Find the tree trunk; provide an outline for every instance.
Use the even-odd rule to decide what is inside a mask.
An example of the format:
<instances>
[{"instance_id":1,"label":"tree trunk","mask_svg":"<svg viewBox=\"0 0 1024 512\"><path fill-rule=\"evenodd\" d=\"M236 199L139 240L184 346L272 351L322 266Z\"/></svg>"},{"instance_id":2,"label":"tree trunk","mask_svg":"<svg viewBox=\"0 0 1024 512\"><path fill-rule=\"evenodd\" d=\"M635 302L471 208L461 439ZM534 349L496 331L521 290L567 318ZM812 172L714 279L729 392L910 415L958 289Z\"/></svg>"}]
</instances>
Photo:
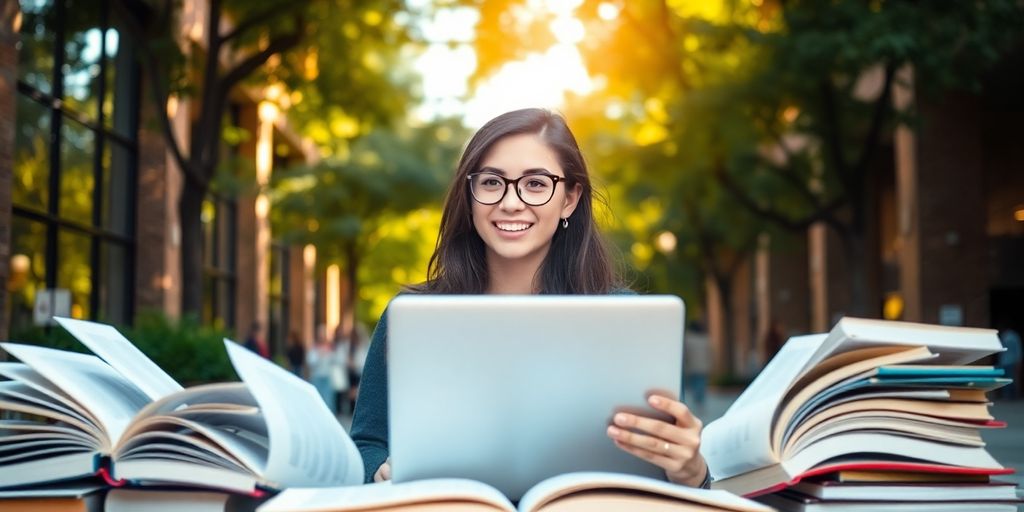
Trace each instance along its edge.
<instances>
[{"instance_id":1,"label":"tree trunk","mask_svg":"<svg viewBox=\"0 0 1024 512\"><path fill-rule=\"evenodd\" d=\"M202 283L203 279L202 258L202 224L201 217L202 205L207 189L195 181L186 177L181 197L179 201L179 218L181 234L181 295L182 315L199 318L202 306Z\"/></svg>"},{"instance_id":2,"label":"tree trunk","mask_svg":"<svg viewBox=\"0 0 1024 512\"><path fill-rule=\"evenodd\" d=\"M723 326L722 333L722 345L723 352L722 359L725 363L726 374L734 376L738 375L735 358L736 352L736 342L734 338L734 324L732 298L732 292L730 280L731 276L720 276L716 275L713 279L718 289L718 294L722 310L722 322Z\"/></svg>"},{"instance_id":3,"label":"tree trunk","mask_svg":"<svg viewBox=\"0 0 1024 512\"><path fill-rule=\"evenodd\" d=\"M847 314L852 316L865 317L869 315L867 284L867 265L868 267L865 233L849 232L841 237L845 253L850 290L850 302Z\"/></svg>"}]
</instances>

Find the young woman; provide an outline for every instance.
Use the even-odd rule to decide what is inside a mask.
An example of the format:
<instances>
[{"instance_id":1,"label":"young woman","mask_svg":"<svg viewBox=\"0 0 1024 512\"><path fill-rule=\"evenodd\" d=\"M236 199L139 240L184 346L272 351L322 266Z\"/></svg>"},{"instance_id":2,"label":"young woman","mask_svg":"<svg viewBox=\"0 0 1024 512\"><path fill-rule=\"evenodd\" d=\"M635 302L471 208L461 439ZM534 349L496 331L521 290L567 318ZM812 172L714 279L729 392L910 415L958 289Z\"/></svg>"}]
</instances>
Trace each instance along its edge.
<instances>
[{"instance_id":1,"label":"young woman","mask_svg":"<svg viewBox=\"0 0 1024 512\"><path fill-rule=\"evenodd\" d=\"M630 293L618 283L593 218L591 183L581 151L562 117L544 110L526 109L506 113L488 122L472 137L462 157L444 207L437 246L428 266L428 281L409 289L415 293L456 294L591 294ZM674 417L674 423L623 413L616 414L607 432L611 442L628 453L662 467L670 481L692 486L708 486L708 469L699 452L701 423L684 404L670 396L651 396L649 405ZM389 480L386 360L386 311L373 333L350 431L364 459L367 481Z\"/></svg>"}]
</instances>

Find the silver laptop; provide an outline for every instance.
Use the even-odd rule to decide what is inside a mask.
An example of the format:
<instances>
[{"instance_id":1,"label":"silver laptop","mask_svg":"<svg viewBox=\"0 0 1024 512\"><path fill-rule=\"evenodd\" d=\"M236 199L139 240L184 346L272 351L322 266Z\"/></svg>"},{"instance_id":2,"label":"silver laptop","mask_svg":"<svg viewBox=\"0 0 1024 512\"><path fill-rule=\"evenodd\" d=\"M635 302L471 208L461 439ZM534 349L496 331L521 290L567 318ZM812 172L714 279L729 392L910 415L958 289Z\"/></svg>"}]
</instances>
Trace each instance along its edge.
<instances>
[{"instance_id":1,"label":"silver laptop","mask_svg":"<svg viewBox=\"0 0 1024 512\"><path fill-rule=\"evenodd\" d=\"M664 478L663 470L619 450L605 432L615 411L628 410L656 416L645 400L650 391L663 390L679 396L682 370L684 303L675 296L449 296L403 295L393 300L388 311L388 367L391 465L394 482L444 477L470 478L491 484L516 501L531 486L548 477L571 471L613 471Z\"/></svg>"}]
</instances>

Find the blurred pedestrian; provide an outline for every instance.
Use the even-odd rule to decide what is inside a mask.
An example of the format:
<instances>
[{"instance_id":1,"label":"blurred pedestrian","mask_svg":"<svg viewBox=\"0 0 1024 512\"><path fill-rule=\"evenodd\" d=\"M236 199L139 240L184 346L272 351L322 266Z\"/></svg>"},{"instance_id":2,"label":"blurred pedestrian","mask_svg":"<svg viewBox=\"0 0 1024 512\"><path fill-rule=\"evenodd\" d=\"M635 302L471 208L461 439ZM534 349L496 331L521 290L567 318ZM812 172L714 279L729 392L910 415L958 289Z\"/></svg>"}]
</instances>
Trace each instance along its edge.
<instances>
[{"instance_id":1,"label":"blurred pedestrian","mask_svg":"<svg viewBox=\"0 0 1024 512\"><path fill-rule=\"evenodd\" d=\"M702 323L695 320L690 323L689 329L684 337L684 366L685 388L689 394L688 398L698 411L703 411L706 401L706 392L708 375L710 368L710 340Z\"/></svg>"},{"instance_id":2,"label":"blurred pedestrian","mask_svg":"<svg viewBox=\"0 0 1024 512\"><path fill-rule=\"evenodd\" d=\"M354 412L359 386L369 347L369 339L366 327L362 323L357 323L351 343L349 352L348 367L349 382L348 399L350 410Z\"/></svg>"},{"instance_id":3,"label":"blurred pedestrian","mask_svg":"<svg viewBox=\"0 0 1024 512\"><path fill-rule=\"evenodd\" d=\"M244 347L265 358L270 358L269 346L263 334L262 327L259 322L253 322L244 343Z\"/></svg>"},{"instance_id":4,"label":"blurred pedestrian","mask_svg":"<svg viewBox=\"0 0 1024 512\"><path fill-rule=\"evenodd\" d=\"M333 359L331 363L330 376L331 384L334 391L334 410L339 414L343 413L346 400L350 384L348 371L349 355L351 344L349 339L345 334L340 326L335 330L333 348L334 346Z\"/></svg>"},{"instance_id":5,"label":"blurred pedestrian","mask_svg":"<svg viewBox=\"0 0 1024 512\"><path fill-rule=\"evenodd\" d=\"M1024 351L1020 334L1015 330L1011 328L1005 328L1000 331L999 336L1005 350L997 355L997 361L998 367L1004 371L1004 377L1014 380L1004 387L1000 389L999 396L1002 398L1015 399L1018 397L1018 380L1022 358L1024 355Z\"/></svg>"},{"instance_id":6,"label":"blurred pedestrian","mask_svg":"<svg viewBox=\"0 0 1024 512\"><path fill-rule=\"evenodd\" d=\"M336 414L335 392L331 379L331 374L333 370L335 361L333 339L326 336L326 326L321 325L317 327L316 342L313 348L306 353L306 362L309 370L310 380L331 412Z\"/></svg>"},{"instance_id":7,"label":"blurred pedestrian","mask_svg":"<svg viewBox=\"0 0 1024 512\"><path fill-rule=\"evenodd\" d=\"M303 378L303 367L305 363L306 355L306 350L305 345L296 331L291 331L289 337L289 343L286 352L286 356L292 373Z\"/></svg>"}]
</instances>

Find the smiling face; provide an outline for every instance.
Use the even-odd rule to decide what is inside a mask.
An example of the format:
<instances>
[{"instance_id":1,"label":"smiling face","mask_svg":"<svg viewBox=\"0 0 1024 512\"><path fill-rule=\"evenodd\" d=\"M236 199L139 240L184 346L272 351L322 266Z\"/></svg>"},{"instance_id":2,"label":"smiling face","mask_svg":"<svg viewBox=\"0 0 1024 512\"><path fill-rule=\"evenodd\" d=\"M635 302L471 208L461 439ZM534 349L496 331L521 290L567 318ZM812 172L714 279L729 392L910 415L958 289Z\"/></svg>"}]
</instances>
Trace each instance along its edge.
<instances>
[{"instance_id":1,"label":"smiling face","mask_svg":"<svg viewBox=\"0 0 1024 512\"><path fill-rule=\"evenodd\" d=\"M510 263L524 263L536 270L545 258L562 219L570 216L576 207L580 194L581 185L568 185L563 179L557 183L550 201L540 206L531 206L524 203L514 189L509 189L497 204L485 205L471 199L474 228L485 244L488 263L492 268ZM522 134L505 137L494 143L481 161L475 172L486 171L513 180L529 174L549 174L562 178L566 177L555 152L535 134ZM526 179L520 182L520 189L535 186Z\"/></svg>"}]
</instances>

